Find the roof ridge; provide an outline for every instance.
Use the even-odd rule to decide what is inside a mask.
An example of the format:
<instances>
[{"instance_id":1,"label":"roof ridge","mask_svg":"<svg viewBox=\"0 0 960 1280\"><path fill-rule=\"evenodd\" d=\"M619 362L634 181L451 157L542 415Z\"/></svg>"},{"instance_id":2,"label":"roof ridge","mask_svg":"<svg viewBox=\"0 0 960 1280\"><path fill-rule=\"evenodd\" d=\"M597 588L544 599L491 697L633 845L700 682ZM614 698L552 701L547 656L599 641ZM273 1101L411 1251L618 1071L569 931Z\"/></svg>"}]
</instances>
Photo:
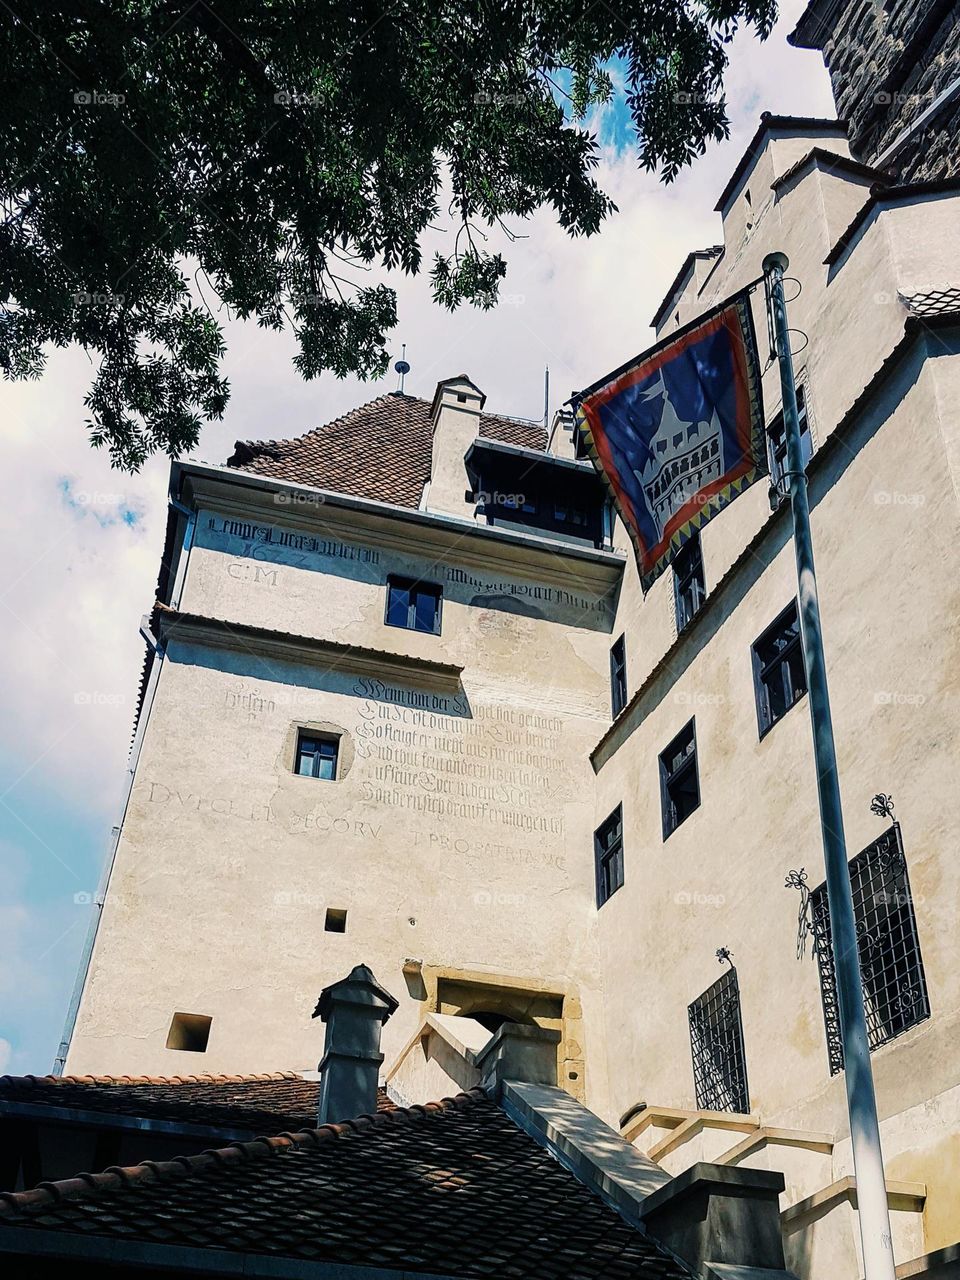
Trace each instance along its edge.
<instances>
[{"instance_id":1,"label":"roof ridge","mask_svg":"<svg viewBox=\"0 0 960 1280\"><path fill-rule=\"evenodd\" d=\"M202 1083L206 1084L247 1083L283 1080L303 1080L302 1074L294 1071L279 1071L270 1073L232 1074L203 1073L192 1075L165 1076L131 1075L116 1076L74 1075L55 1076L51 1075L40 1076L33 1074L18 1076L7 1074L0 1076L0 1084L16 1084L32 1086L73 1084L88 1085L102 1085L185 1084Z\"/></svg>"},{"instance_id":2,"label":"roof ridge","mask_svg":"<svg viewBox=\"0 0 960 1280\"><path fill-rule=\"evenodd\" d=\"M387 392L342 413L333 419L309 428L297 436L280 439L260 440L239 440L235 442L235 449L241 447L260 450L275 449L298 443L307 437L329 428L343 424L349 419L362 412L386 401L406 400L429 406L431 402L423 398L406 394L402 396Z\"/></svg>"},{"instance_id":3,"label":"roof ridge","mask_svg":"<svg viewBox=\"0 0 960 1280\"><path fill-rule=\"evenodd\" d=\"M350 1120L322 1125L317 1128L264 1136L187 1156L179 1156L167 1161L146 1160L133 1166L112 1166L101 1173L80 1173L69 1179L41 1182L30 1190L0 1193L0 1218L14 1218L26 1212L38 1213L65 1200L87 1199L115 1189L194 1176L210 1170L272 1157L291 1148L318 1147L321 1141L383 1129L383 1125L418 1121L433 1113L471 1106L488 1097L485 1089L478 1087L435 1102L362 1115Z\"/></svg>"}]
</instances>

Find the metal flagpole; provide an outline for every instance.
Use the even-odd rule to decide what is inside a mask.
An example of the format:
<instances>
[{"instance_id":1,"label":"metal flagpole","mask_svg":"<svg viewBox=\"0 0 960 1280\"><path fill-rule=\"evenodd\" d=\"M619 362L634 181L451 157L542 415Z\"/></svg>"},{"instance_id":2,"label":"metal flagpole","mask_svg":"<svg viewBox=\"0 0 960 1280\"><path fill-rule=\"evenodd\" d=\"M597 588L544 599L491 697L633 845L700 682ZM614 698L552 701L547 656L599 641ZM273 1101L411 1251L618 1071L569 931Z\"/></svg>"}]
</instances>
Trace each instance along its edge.
<instances>
[{"instance_id":1,"label":"metal flagpole","mask_svg":"<svg viewBox=\"0 0 960 1280\"><path fill-rule=\"evenodd\" d=\"M795 382L783 286L788 260L784 253L771 253L763 261L769 322L779 363L799 593L799 611L813 735L832 942L835 964L847 1099L855 1174L865 1280L896 1280L875 1093L870 1060L851 887L844 836L838 774L820 622L806 480L803 464Z\"/></svg>"}]
</instances>

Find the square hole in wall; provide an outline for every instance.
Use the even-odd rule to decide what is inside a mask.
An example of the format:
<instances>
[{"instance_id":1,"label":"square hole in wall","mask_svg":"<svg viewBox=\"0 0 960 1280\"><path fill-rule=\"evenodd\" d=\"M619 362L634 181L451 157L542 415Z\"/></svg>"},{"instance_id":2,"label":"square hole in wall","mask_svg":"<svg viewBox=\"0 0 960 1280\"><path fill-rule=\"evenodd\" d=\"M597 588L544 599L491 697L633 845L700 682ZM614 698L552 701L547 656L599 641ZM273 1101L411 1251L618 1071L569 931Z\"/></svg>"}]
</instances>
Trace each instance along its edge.
<instances>
[{"instance_id":1,"label":"square hole in wall","mask_svg":"<svg viewBox=\"0 0 960 1280\"><path fill-rule=\"evenodd\" d=\"M330 908L326 909L324 928L326 932L345 933L346 929L347 913L347 909L339 909Z\"/></svg>"},{"instance_id":2,"label":"square hole in wall","mask_svg":"<svg viewBox=\"0 0 960 1280\"><path fill-rule=\"evenodd\" d=\"M177 1012L172 1019L166 1042L166 1048L194 1052L206 1052L212 1020L210 1016Z\"/></svg>"}]
</instances>

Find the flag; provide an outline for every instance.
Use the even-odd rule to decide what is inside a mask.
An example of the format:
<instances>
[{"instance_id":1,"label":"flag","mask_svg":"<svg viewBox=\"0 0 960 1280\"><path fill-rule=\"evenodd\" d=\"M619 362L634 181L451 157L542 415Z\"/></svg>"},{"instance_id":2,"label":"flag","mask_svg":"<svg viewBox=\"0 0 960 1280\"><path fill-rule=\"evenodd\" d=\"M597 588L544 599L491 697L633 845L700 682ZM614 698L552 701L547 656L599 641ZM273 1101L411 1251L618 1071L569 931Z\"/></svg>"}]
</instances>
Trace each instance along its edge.
<instances>
[{"instance_id":1,"label":"flag","mask_svg":"<svg viewBox=\"0 0 960 1280\"><path fill-rule=\"evenodd\" d=\"M714 516L767 471L760 370L748 292L744 291L696 320L574 398L578 426L592 460L605 481L634 545L644 595L686 542Z\"/></svg>"}]
</instances>

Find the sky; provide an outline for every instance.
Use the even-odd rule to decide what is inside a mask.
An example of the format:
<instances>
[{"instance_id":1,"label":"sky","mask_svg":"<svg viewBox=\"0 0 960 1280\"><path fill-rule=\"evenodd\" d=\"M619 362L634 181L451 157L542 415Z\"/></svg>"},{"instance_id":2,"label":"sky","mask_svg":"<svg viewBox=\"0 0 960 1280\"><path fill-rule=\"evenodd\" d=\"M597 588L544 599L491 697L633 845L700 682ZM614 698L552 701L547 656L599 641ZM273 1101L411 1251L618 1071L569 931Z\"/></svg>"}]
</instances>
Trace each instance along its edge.
<instances>
[{"instance_id":1,"label":"sky","mask_svg":"<svg viewBox=\"0 0 960 1280\"><path fill-rule=\"evenodd\" d=\"M0 588L2 715L0 722L0 1072L46 1074L55 1057L112 825L117 822L144 647L138 633L141 616L151 608L163 538L168 462L153 458L136 477L110 470L108 457L88 446L83 399L94 370L83 350L54 351L40 381L0 385L0 531L12 557ZM799 0L783 0L781 21L765 45L742 33L734 42L727 82L732 137L709 151L669 188L637 169L622 109L606 108L593 123L603 150L599 181L621 210L590 240L570 240L545 212L514 228L525 236L504 249L510 267L497 308L485 314L466 307L451 315L432 304L426 279L388 279L398 290L399 324L392 337L391 364L406 342L407 392L430 398L439 379L465 373L486 393L488 411L535 418L542 415L544 368L550 366L552 412L572 393L630 358L650 343L649 322L687 252L722 239L715 201L757 126L760 111L831 117L834 106L819 54L789 48L785 38L805 5ZM227 322L225 367L233 391L224 421L205 425L195 457L212 463L225 462L236 439L293 437L397 386L396 374L371 384L327 375L306 384L293 369L294 341L239 322Z\"/></svg>"}]
</instances>

